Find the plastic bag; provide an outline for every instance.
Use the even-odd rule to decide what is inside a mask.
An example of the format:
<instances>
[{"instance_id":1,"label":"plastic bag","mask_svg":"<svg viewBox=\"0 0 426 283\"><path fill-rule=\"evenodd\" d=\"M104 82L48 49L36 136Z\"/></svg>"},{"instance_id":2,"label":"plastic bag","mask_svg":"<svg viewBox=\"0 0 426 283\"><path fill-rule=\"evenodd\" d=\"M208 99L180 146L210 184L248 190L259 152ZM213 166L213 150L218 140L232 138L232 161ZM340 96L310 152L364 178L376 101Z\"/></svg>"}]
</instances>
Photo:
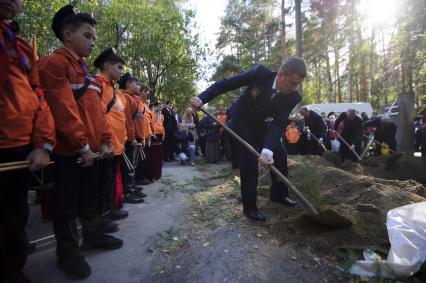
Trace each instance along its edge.
<instances>
[{"instance_id":1,"label":"plastic bag","mask_svg":"<svg viewBox=\"0 0 426 283\"><path fill-rule=\"evenodd\" d=\"M387 215L387 226L389 238L391 245L387 260L383 260L376 255L368 251L363 252L365 260L358 261L350 268L350 272L357 275L364 276L390 278L399 278L408 277L419 271L422 265L426 260L426 202L422 202L401 207L390 210Z\"/></svg>"},{"instance_id":2,"label":"plastic bag","mask_svg":"<svg viewBox=\"0 0 426 283\"><path fill-rule=\"evenodd\" d=\"M340 147L340 142L336 139L332 140L331 141L331 149L334 151L338 152Z\"/></svg>"}]
</instances>

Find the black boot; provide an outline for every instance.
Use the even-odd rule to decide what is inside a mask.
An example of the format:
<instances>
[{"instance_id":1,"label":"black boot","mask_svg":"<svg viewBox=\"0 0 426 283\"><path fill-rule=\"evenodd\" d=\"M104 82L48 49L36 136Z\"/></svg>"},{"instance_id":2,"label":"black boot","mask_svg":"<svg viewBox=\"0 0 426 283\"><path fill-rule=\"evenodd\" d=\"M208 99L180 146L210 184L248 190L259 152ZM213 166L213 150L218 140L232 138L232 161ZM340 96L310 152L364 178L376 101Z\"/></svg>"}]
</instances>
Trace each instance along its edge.
<instances>
[{"instance_id":1,"label":"black boot","mask_svg":"<svg viewBox=\"0 0 426 283\"><path fill-rule=\"evenodd\" d=\"M103 236L97 239L91 240L84 240L82 246L80 247L84 250L98 249L109 250L113 250L121 248L123 244L123 240L120 239L109 235L103 235Z\"/></svg>"},{"instance_id":2,"label":"black boot","mask_svg":"<svg viewBox=\"0 0 426 283\"><path fill-rule=\"evenodd\" d=\"M82 280L90 276L91 272L91 269L89 265L86 261L84 257L80 255L76 256L73 256L61 258L59 258L57 263L57 267L64 272L65 276L69 278L69 279L78 280Z\"/></svg>"}]
</instances>

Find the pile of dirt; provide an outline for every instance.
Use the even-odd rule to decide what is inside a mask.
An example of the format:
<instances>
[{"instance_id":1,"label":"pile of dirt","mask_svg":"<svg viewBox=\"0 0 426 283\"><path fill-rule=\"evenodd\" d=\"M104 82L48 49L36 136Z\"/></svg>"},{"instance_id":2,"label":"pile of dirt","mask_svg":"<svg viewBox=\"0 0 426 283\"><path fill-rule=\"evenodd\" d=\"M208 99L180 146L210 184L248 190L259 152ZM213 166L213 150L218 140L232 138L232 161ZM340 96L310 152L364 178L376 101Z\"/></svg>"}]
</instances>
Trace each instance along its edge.
<instances>
[{"instance_id":1,"label":"pile of dirt","mask_svg":"<svg viewBox=\"0 0 426 283\"><path fill-rule=\"evenodd\" d=\"M269 193L268 190L260 190L259 195L260 206L268 215L272 216L268 225L272 232L284 241L295 240L303 236L303 242L309 243L309 246L326 251L341 246L379 246L388 245L388 237L385 223L387 211L394 208L414 203L426 201L426 187L414 180L389 180L372 176L384 176L389 171L381 167L381 160L375 160L377 166L348 162L341 165L344 170L337 168L320 157L311 156L289 160L289 173L291 179L293 171L309 162L322 176L319 189L323 197L319 205L320 211L330 207L353 221L354 225L341 229L329 229L313 222L306 217L300 217L303 213L308 211L301 205L291 209L278 205L271 204L267 199ZM388 173L395 178L403 174L397 175L395 170L393 174ZM293 176L293 178L303 179L303 176ZM312 174L312 172L305 172L304 174ZM298 188L303 191L302 187Z\"/></svg>"},{"instance_id":2,"label":"pile of dirt","mask_svg":"<svg viewBox=\"0 0 426 283\"><path fill-rule=\"evenodd\" d=\"M421 158L408 155L403 155L401 158L393 162L389 162L389 157L368 157L364 159L359 163L347 161L340 166L341 169L357 174L371 176L384 179L405 180L413 179L420 183L426 184L426 174L425 176L426 169L422 162Z\"/></svg>"}]
</instances>

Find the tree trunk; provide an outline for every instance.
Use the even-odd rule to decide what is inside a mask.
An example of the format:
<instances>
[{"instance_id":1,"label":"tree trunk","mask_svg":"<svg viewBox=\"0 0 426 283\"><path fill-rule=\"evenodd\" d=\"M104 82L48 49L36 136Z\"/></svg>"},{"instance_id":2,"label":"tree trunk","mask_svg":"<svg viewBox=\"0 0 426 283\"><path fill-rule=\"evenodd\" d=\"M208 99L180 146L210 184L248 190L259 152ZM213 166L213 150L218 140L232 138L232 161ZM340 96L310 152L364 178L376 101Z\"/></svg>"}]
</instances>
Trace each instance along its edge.
<instances>
[{"instance_id":1,"label":"tree trunk","mask_svg":"<svg viewBox=\"0 0 426 283\"><path fill-rule=\"evenodd\" d=\"M339 58L340 58L339 54L339 50L336 43L335 47L334 45L335 61L335 73L336 91L335 100L334 102L338 102L341 103L342 101L341 85L340 78L340 67ZM336 101L336 97L337 97L337 101Z\"/></svg>"},{"instance_id":2,"label":"tree trunk","mask_svg":"<svg viewBox=\"0 0 426 283\"><path fill-rule=\"evenodd\" d=\"M325 55L326 63L327 81L328 97L328 101L329 103L332 102L333 98L333 85L331 71L330 63L330 59L328 53L328 51L327 50Z\"/></svg>"},{"instance_id":3,"label":"tree trunk","mask_svg":"<svg viewBox=\"0 0 426 283\"><path fill-rule=\"evenodd\" d=\"M281 3L281 62L283 62L286 57L286 41L285 18L285 0L282 0Z\"/></svg>"},{"instance_id":4,"label":"tree trunk","mask_svg":"<svg viewBox=\"0 0 426 283\"><path fill-rule=\"evenodd\" d=\"M296 54L297 56L302 57L302 30L301 11L301 0L295 0L295 15L296 35ZM303 96L303 89L302 84L301 84L298 89L301 95ZM300 107L300 103L297 107L298 111Z\"/></svg>"}]
</instances>

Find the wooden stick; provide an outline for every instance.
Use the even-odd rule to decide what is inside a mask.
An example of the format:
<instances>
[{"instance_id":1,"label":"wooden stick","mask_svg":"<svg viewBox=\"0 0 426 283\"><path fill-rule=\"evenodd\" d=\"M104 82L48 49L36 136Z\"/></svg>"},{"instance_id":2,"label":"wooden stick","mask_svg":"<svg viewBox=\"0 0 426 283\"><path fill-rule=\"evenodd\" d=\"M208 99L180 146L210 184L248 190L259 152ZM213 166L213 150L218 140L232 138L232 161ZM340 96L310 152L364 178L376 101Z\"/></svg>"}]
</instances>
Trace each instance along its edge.
<instances>
[{"instance_id":1,"label":"wooden stick","mask_svg":"<svg viewBox=\"0 0 426 283\"><path fill-rule=\"evenodd\" d=\"M350 146L346 140L345 141L337 131L336 133L337 135L343 142L353 153L357 158L360 162L361 160L361 158L355 150L354 148L353 150L351 146Z\"/></svg>"},{"instance_id":2,"label":"wooden stick","mask_svg":"<svg viewBox=\"0 0 426 283\"><path fill-rule=\"evenodd\" d=\"M315 215L319 214L317 210L313 206L297 188L273 165L268 165L269 169L289 187L297 196L308 209ZM260 155L252 146L239 136L232 130L216 117L207 111L202 107L199 109L205 114L211 118L217 123L221 126L234 138L243 146L254 155L259 159Z\"/></svg>"},{"instance_id":3,"label":"wooden stick","mask_svg":"<svg viewBox=\"0 0 426 283\"><path fill-rule=\"evenodd\" d=\"M31 165L32 164L27 162L26 164L16 165L14 165L6 167L7 166L0 167L0 173L2 172L15 171L13 170L28 169ZM50 161L52 162L49 162L49 165L54 163L54 161Z\"/></svg>"},{"instance_id":4,"label":"wooden stick","mask_svg":"<svg viewBox=\"0 0 426 283\"><path fill-rule=\"evenodd\" d=\"M308 130L311 135L323 149L324 151L328 151L328 150L323 143L320 143L318 138L308 129Z\"/></svg>"},{"instance_id":5,"label":"wooden stick","mask_svg":"<svg viewBox=\"0 0 426 283\"><path fill-rule=\"evenodd\" d=\"M374 139L372 141L378 145L383 146L382 144ZM390 148L389 147L389 151L393 153L399 153L397 151L393 150ZM364 137L369 138L369 136L363 134Z\"/></svg>"},{"instance_id":6,"label":"wooden stick","mask_svg":"<svg viewBox=\"0 0 426 283\"><path fill-rule=\"evenodd\" d=\"M4 163L0 163L0 168L14 166L23 165L27 165L31 164L31 161L27 160L23 160L25 161L20 161Z\"/></svg>"}]
</instances>

